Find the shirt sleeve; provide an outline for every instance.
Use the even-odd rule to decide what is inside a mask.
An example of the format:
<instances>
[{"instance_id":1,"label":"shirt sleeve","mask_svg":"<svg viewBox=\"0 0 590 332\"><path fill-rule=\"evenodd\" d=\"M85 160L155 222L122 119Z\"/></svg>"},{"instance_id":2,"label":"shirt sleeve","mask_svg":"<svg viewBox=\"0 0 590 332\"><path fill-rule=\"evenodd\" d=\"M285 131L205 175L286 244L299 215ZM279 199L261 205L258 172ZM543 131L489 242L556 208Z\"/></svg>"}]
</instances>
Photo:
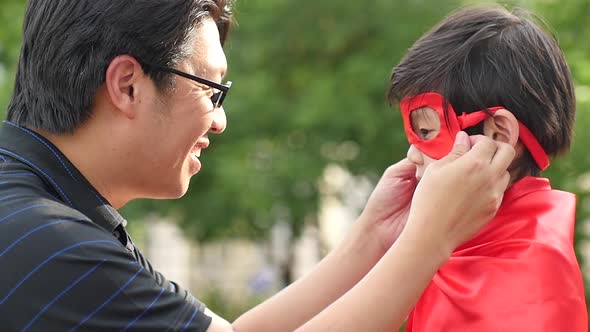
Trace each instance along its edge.
<instances>
[{"instance_id":1,"label":"shirt sleeve","mask_svg":"<svg viewBox=\"0 0 590 332\"><path fill-rule=\"evenodd\" d=\"M204 306L187 292L164 279L158 280L150 264L142 265L115 237L89 221L73 221L44 228L42 234L33 234L23 245L27 248L14 247L12 254L19 258L19 262L11 265L11 275L2 277L3 281L0 285L0 294L4 294L0 308L0 320L7 323L8 330L49 331L186 331L203 332L207 330L212 319L204 314ZM24 248L28 255L16 255Z\"/></svg>"},{"instance_id":2,"label":"shirt sleeve","mask_svg":"<svg viewBox=\"0 0 590 332\"><path fill-rule=\"evenodd\" d=\"M167 280L165 276L161 273L154 269L148 259L146 259L137 247L133 246L133 254L138 262L150 273L155 280L158 285L172 292L177 294L182 297L187 301L191 303L199 309L199 311L204 312L206 308L206 306L192 295L192 294L173 281ZM129 237L127 241L132 241Z\"/></svg>"}]
</instances>

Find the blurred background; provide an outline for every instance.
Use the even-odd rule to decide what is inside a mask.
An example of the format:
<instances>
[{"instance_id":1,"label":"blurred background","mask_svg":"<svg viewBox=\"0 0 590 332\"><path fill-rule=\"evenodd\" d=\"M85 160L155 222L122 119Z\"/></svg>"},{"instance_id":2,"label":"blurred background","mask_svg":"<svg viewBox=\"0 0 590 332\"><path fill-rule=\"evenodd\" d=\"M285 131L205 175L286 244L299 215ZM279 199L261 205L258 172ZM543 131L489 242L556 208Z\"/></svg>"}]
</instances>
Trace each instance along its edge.
<instances>
[{"instance_id":1,"label":"blurred background","mask_svg":"<svg viewBox=\"0 0 590 332\"><path fill-rule=\"evenodd\" d=\"M411 44L449 12L463 5L483 2L439 0L371 0L367 1L319 0L238 0L235 11L238 22L226 47L229 69L227 77L234 85L225 105L229 126L225 134L212 138L212 147L203 154L204 168L193 180L190 191L183 199L172 201L135 201L121 211L128 218L132 236L144 252L162 272L191 290L211 308L230 320L305 273L339 241L357 216L373 186L387 166L404 157L407 147L400 115L386 104L385 94L391 70ZM500 3L509 7L524 7L537 13L558 37L574 75L578 103L576 138L571 154L556 161L545 174L555 187L578 194L576 248L587 279L590 275L590 157L588 151L590 116L590 0L523 0ZM0 111L5 112L12 90L26 0L0 0Z\"/></svg>"}]
</instances>

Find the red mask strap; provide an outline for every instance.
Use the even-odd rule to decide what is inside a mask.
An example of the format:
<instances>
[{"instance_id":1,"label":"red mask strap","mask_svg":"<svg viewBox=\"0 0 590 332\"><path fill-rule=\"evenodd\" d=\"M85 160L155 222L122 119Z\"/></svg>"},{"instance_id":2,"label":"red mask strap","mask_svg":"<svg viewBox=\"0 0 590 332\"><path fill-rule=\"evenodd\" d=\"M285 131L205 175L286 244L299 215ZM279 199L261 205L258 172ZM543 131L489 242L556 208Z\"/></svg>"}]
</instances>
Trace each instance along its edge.
<instances>
[{"instance_id":1,"label":"red mask strap","mask_svg":"<svg viewBox=\"0 0 590 332\"><path fill-rule=\"evenodd\" d=\"M546 170L550 164L548 156L536 138L525 125L518 121L519 129L519 137L520 139L528 150L538 166L542 171ZM467 114L465 113L458 117L460 128L463 129L471 127L480 123L491 115L488 113L493 113L498 110L504 108L500 106L489 108L486 111L479 111Z\"/></svg>"},{"instance_id":2,"label":"red mask strap","mask_svg":"<svg viewBox=\"0 0 590 332\"><path fill-rule=\"evenodd\" d=\"M443 96L437 93L425 93L415 96L405 98L401 103L400 107L404 121L404 127L410 144L416 144L428 155L436 159L442 158L450 151L455 134L460 130L475 126L489 117L499 109L505 109L501 106L492 107L485 110L473 112L468 114L464 113L460 116L456 116L450 104L448 104L450 111L448 115L449 122L448 126L444 123L445 119L442 108L445 103ZM412 130L410 114L412 110L424 106L428 106L438 111L441 122L441 130L439 134L435 139L428 141L421 141ZM519 129L519 138L528 150L538 166L543 171L547 169L550 164L548 156L538 141L528 128L518 121Z\"/></svg>"},{"instance_id":3,"label":"red mask strap","mask_svg":"<svg viewBox=\"0 0 590 332\"><path fill-rule=\"evenodd\" d=\"M532 156L539 168L543 171L549 167L550 163L549 159L546 153L540 144L535 137L526 126L519 121L519 137Z\"/></svg>"},{"instance_id":4,"label":"red mask strap","mask_svg":"<svg viewBox=\"0 0 590 332\"><path fill-rule=\"evenodd\" d=\"M457 117L458 119L459 125L462 130L476 125L480 123L489 117L490 117L490 114L483 111L479 111L467 114L465 112L461 115Z\"/></svg>"}]
</instances>

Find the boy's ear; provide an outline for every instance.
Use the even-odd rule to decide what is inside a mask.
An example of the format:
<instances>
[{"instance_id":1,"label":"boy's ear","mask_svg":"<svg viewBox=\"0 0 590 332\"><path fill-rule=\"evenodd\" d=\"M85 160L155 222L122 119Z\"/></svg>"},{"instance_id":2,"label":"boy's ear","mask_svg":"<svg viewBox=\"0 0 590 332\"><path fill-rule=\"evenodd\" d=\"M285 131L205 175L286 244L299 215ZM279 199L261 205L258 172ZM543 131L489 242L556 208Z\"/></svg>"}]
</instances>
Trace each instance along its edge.
<instances>
[{"instance_id":1,"label":"boy's ear","mask_svg":"<svg viewBox=\"0 0 590 332\"><path fill-rule=\"evenodd\" d=\"M519 128L518 121L514 115L509 111L505 109L500 109L495 112L493 117L486 119L483 126L484 135L501 142L507 143L514 147L517 143L519 139Z\"/></svg>"}]
</instances>

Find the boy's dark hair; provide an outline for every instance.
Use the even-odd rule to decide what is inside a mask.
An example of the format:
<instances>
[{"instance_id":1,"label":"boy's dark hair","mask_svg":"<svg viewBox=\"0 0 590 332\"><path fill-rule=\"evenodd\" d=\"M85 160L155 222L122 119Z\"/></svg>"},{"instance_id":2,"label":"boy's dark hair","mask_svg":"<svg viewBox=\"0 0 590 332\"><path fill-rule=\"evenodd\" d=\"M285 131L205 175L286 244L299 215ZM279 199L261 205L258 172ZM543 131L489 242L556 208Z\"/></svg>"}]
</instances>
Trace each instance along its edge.
<instances>
[{"instance_id":1,"label":"boy's dark hair","mask_svg":"<svg viewBox=\"0 0 590 332\"><path fill-rule=\"evenodd\" d=\"M104 82L108 65L117 56L125 54L133 56L140 62L147 62L172 67L191 53L188 47L195 27L206 17L211 17L217 24L223 44L228 34L232 19L230 2L226 0L168 0L164 1L144 0L29 0L24 20L22 49L20 54L13 96L8 109L7 119L22 126L41 129L54 134L70 134L90 117L93 103L97 90ZM157 72L144 67L145 72L153 78L160 91L166 87L170 74Z\"/></svg>"},{"instance_id":2,"label":"boy's dark hair","mask_svg":"<svg viewBox=\"0 0 590 332\"><path fill-rule=\"evenodd\" d=\"M575 113L575 94L571 73L555 38L540 28L528 12L518 9L510 12L500 7L474 7L461 10L449 16L415 43L392 73L388 99L393 104L406 97L425 92L438 92L444 95L457 114L468 113L494 106L503 106L514 114L516 118L529 128L549 155L554 156L567 151L571 144ZM525 175L540 175L539 169L528 152L512 167L517 179ZM483 132L481 124L469 133L474 134Z\"/></svg>"}]
</instances>

